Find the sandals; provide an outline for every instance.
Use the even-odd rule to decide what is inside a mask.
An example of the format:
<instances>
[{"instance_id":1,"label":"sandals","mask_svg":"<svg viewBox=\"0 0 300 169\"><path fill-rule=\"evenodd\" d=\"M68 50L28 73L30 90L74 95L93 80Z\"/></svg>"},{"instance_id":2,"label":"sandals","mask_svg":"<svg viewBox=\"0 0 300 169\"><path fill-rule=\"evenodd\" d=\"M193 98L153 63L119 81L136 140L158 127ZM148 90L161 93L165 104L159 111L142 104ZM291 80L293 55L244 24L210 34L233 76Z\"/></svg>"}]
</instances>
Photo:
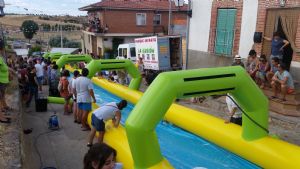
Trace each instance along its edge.
<instances>
[{"instance_id":1,"label":"sandals","mask_svg":"<svg viewBox=\"0 0 300 169\"><path fill-rule=\"evenodd\" d=\"M87 146L87 147L91 148L93 144L92 143L88 143Z\"/></svg>"},{"instance_id":2,"label":"sandals","mask_svg":"<svg viewBox=\"0 0 300 169\"><path fill-rule=\"evenodd\" d=\"M10 124L11 122L10 118L6 118L7 120L6 121L2 120L0 120L0 123Z\"/></svg>"},{"instance_id":3,"label":"sandals","mask_svg":"<svg viewBox=\"0 0 300 169\"><path fill-rule=\"evenodd\" d=\"M7 111L12 111L14 109L8 106L3 108Z\"/></svg>"},{"instance_id":4,"label":"sandals","mask_svg":"<svg viewBox=\"0 0 300 169\"><path fill-rule=\"evenodd\" d=\"M272 96L269 98L274 99L278 99L278 97L276 96Z\"/></svg>"},{"instance_id":5,"label":"sandals","mask_svg":"<svg viewBox=\"0 0 300 169\"><path fill-rule=\"evenodd\" d=\"M90 131L92 129L88 128L82 128L82 131Z\"/></svg>"}]
</instances>

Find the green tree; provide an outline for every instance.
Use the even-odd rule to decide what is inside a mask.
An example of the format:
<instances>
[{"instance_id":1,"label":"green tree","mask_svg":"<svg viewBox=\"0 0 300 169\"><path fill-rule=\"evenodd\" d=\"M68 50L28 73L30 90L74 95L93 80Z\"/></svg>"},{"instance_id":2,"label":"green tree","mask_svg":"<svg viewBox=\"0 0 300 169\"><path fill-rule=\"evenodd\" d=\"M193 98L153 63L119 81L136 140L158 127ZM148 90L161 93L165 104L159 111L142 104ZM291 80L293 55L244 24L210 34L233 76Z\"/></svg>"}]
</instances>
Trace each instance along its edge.
<instances>
[{"instance_id":1,"label":"green tree","mask_svg":"<svg viewBox=\"0 0 300 169\"><path fill-rule=\"evenodd\" d=\"M65 44L64 43L64 47L69 48L81 48L81 43L79 42L70 41L68 42Z\"/></svg>"},{"instance_id":2,"label":"green tree","mask_svg":"<svg viewBox=\"0 0 300 169\"><path fill-rule=\"evenodd\" d=\"M59 36L54 36L56 37L51 37L49 41L49 45L52 47L61 47L61 37ZM70 41L65 37L63 37L63 45L65 48L65 44Z\"/></svg>"},{"instance_id":3,"label":"green tree","mask_svg":"<svg viewBox=\"0 0 300 169\"><path fill-rule=\"evenodd\" d=\"M32 20L25 20L22 24L21 28L20 28L24 35L24 37L30 41L39 29L38 24Z\"/></svg>"},{"instance_id":4,"label":"green tree","mask_svg":"<svg viewBox=\"0 0 300 169\"><path fill-rule=\"evenodd\" d=\"M34 46L30 48L28 53L29 55L30 57L34 51L35 52L42 51L42 47L39 45L35 45L37 46Z\"/></svg>"}]
</instances>

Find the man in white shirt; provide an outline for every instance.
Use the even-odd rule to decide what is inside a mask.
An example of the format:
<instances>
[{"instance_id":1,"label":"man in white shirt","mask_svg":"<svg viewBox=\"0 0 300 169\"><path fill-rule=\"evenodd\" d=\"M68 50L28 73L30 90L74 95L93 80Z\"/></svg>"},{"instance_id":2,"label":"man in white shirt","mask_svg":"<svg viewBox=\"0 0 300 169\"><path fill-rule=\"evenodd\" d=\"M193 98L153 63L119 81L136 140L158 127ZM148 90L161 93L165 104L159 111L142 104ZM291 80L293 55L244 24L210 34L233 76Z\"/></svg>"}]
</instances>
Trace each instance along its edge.
<instances>
[{"instance_id":1,"label":"man in white shirt","mask_svg":"<svg viewBox=\"0 0 300 169\"><path fill-rule=\"evenodd\" d=\"M100 144L101 142L102 144L105 131L105 122L109 120L113 120L114 127L118 127L119 123L121 119L121 110L127 106L127 101L125 100L123 100L118 103L114 102L108 103L95 110L92 115L92 129L90 134L89 141L87 145L88 147L92 146L93 141L96 131L98 131L99 132L98 141Z\"/></svg>"},{"instance_id":2,"label":"man in white shirt","mask_svg":"<svg viewBox=\"0 0 300 169\"><path fill-rule=\"evenodd\" d=\"M82 76L81 76L76 79L75 86L75 91L76 99L78 106L79 111L82 116L81 122L82 126L82 130L85 131L90 130L90 129L87 124L87 119L89 111L91 111L92 107L91 101L92 102L91 98L92 98L94 103L96 103L96 101L93 90L93 85L90 79L87 78L89 71L87 68L83 68L82 71Z\"/></svg>"},{"instance_id":3,"label":"man in white shirt","mask_svg":"<svg viewBox=\"0 0 300 169\"><path fill-rule=\"evenodd\" d=\"M81 116L82 118L81 114L79 114L77 102L75 92L74 92L76 89L76 85L75 87L76 81L77 79L80 75L78 70L75 70L73 73L74 76L73 77L71 84L71 90L73 94L73 107L74 119L74 123L76 123L80 124L81 122Z\"/></svg>"},{"instance_id":4,"label":"man in white shirt","mask_svg":"<svg viewBox=\"0 0 300 169\"><path fill-rule=\"evenodd\" d=\"M36 69L37 80L38 82L39 91L42 91L43 77L44 73L43 66L42 67L40 59L36 59L38 60L35 60L35 65L34 65Z\"/></svg>"},{"instance_id":5,"label":"man in white shirt","mask_svg":"<svg viewBox=\"0 0 300 169\"><path fill-rule=\"evenodd\" d=\"M234 98L230 95L229 95L227 96L226 97L226 101L229 111L230 118L224 122L226 123L230 123L230 122L240 125L242 125L242 113L240 109L238 107L234 102L232 99Z\"/></svg>"}]
</instances>

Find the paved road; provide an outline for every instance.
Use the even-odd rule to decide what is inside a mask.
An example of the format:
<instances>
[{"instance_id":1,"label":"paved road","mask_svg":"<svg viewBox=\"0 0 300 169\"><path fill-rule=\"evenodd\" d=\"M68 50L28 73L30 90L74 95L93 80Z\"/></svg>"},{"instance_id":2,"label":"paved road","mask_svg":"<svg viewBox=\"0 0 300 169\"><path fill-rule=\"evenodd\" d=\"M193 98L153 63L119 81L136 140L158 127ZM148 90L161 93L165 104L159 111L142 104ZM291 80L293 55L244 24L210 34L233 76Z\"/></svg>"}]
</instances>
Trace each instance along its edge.
<instances>
[{"instance_id":1,"label":"paved road","mask_svg":"<svg viewBox=\"0 0 300 169\"><path fill-rule=\"evenodd\" d=\"M23 115L23 128L26 129L33 128L33 133L23 136L24 146L24 152L25 156L24 163L24 169L36 169L40 167L39 157L36 149L35 144L41 156L41 160L44 167L54 167L60 169L83 168L83 159L84 155L88 150L86 146L88 133L90 132L85 131L81 131L80 125L73 123L73 115L63 115L63 106L55 104L48 104L48 112L35 112L34 102L32 103L30 108L26 109ZM56 131L52 131L48 129L48 120L50 116L54 114L55 111L59 118L60 130Z\"/></svg>"}]
</instances>

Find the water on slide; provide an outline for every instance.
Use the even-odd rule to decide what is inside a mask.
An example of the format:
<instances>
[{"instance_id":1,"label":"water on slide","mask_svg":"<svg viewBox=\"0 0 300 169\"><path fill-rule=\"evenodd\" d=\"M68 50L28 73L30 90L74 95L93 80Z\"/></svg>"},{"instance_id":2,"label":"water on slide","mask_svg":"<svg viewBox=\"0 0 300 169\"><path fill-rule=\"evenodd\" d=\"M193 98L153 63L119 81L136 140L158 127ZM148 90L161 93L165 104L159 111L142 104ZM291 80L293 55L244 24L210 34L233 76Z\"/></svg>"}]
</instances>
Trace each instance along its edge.
<instances>
[{"instance_id":1,"label":"water on slide","mask_svg":"<svg viewBox=\"0 0 300 169\"><path fill-rule=\"evenodd\" d=\"M163 156L177 169L242 169L256 169L261 168L254 164L224 149L199 137L173 125L163 121L161 121L156 128L156 131ZM103 104L114 101L114 102L118 102L122 99L95 85L94 86L95 96L97 100L97 104L101 106ZM122 116L121 123L124 127L125 122L135 105L129 103L126 108L122 110Z\"/></svg>"}]
</instances>

